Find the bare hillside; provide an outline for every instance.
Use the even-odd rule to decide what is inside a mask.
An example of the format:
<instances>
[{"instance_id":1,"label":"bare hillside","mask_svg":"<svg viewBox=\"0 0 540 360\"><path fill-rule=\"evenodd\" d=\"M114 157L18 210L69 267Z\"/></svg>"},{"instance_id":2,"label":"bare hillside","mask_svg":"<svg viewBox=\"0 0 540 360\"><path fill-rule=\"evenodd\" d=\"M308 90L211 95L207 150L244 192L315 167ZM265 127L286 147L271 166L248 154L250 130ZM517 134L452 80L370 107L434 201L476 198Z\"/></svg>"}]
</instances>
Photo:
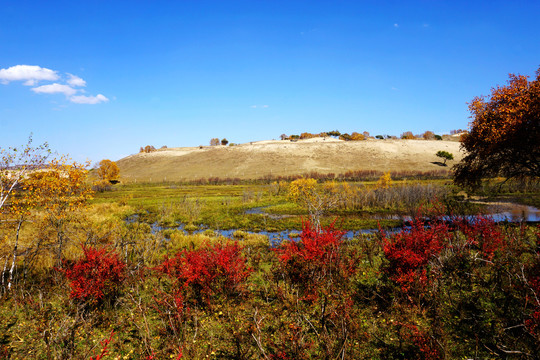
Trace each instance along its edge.
<instances>
[{"instance_id":1,"label":"bare hillside","mask_svg":"<svg viewBox=\"0 0 540 360\"><path fill-rule=\"evenodd\" d=\"M283 141L262 141L232 146L216 146L161 149L155 152L134 154L117 161L121 171L122 182L143 181L168 181L191 180L211 177L248 179L261 177L267 175L293 175L316 171L322 173L341 173L351 170L410 171L431 171L445 168L434 163L442 160L435 156L436 151L443 150L452 153L455 160L449 162L450 167L464 155L460 151L458 142L451 141L407 140L387 140L343 141L330 138L316 138L297 142Z\"/></svg>"}]
</instances>

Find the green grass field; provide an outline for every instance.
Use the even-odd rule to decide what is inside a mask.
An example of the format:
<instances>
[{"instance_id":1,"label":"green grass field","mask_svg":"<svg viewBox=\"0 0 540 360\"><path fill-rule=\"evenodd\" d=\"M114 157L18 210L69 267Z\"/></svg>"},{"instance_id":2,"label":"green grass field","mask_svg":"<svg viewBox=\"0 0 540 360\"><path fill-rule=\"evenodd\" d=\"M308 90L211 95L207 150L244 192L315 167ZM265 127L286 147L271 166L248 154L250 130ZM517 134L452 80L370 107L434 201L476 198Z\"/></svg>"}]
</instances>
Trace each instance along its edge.
<instances>
[{"instance_id":1,"label":"green grass field","mask_svg":"<svg viewBox=\"0 0 540 360\"><path fill-rule=\"evenodd\" d=\"M287 189L278 190L272 185L198 185L150 183L141 184L116 185L112 191L97 193L92 202L96 204L109 202L129 205L136 212L140 214L141 220L150 223L157 223L162 226L177 226L182 223L217 229L235 229L257 231L277 231L301 228L302 219L310 216L306 208L287 199ZM385 219L391 215L404 214L405 209L395 204L391 206L343 206L327 210L321 222L325 225L340 217L343 229L352 230L376 228L380 225L384 227L395 227L401 224L400 220ZM417 184L444 187L447 181L443 180L396 182L395 186ZM375 182L366 182L361 184L352 184L369 191L375 187ZM250 213L249 209L261 209L255 213ZM425 202L428 199L420 199L418 203Z\"/></svg>"}]
</instances>

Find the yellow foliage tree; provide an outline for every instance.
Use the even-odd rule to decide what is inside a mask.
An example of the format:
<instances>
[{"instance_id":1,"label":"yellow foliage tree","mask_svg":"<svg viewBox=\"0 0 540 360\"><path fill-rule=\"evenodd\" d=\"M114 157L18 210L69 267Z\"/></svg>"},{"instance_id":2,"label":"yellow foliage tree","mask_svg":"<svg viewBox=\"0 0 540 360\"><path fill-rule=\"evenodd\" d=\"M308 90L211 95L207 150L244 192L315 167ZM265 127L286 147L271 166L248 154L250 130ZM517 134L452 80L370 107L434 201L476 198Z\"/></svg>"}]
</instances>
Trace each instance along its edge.
<instances>
[{"instance_id":1,"label":"yellow foliage tree","mask_svg":"<svg viewBox=\"0 0 540 360\"><path fill-rule=\"evenodd\" d=\"M0 259L4 263L0 276L0 294L11 289L16 264L19 253L19 237L21 228L34 204L23 196L25 190L23 185L29 174L43 167L50 153L47 142L36 147L32 146L32 135L25 146L5 149L0 148L0 228L3 238L0 244Z\"/></svg>"},{"instance_id":2,"label":"yellow foliage tree","mask_svg":"<svg viewBox=\"0 0 540 360\"><path fill-rule=\"evenodd\" d=\"M87 166L74 163L69 164L65 158L46 163L46 159L50 153L47 144L36 147L31 147L31 138L25 147L5 149L0 150L2 154L0 165L0 232L4 237L0 245L0 257L3 267L0 274L1 290L5 292L11 289L19 257L24 256L25 260L31 258L43 249L54 249L57 266L61 265L62 253L67 237L65 231L76 213L86 202L91 196L91 191L86 182ZM40 234L25 242L19 241L20 233L23 226L31 218ZM51 239L50 235L51 229L55 235Z\"/></svg>"},{"instance_id":3,"label":"yellow foliage tree","mask_svg":"<svg viewBox=\"0 0 540 360\"><path fill-rule=\"evenodd\" d=\"M102 180L105 180L113 183L117 181L119 176L120 170L115 162L108 159L104 159L99 162L97 172L98 177Z\"/></svg>"},{"instance_id":4,"label":"yellow foliage tree","mask_svg":"<svg viewBox=\"0 0 540 360\"><path fill-rule=\"evenodd\" d=\"M385 172L379 179L376 186L379 189L386 189L390 187L392 183L391 174L390 172Z\"/></svg>"},{"instance_id":5,"label":"yellow foliage tree","mask_svg":"<svg viewBox=\"0 0 540 360\"><path fill-rule=\"evenodd\" d=\"M308 132L303 132L305 133L301 133L300 138L301 139L308 139L313 138L319 136Z\"/></svg>"},{"instance_id":6,"label":"yellow foliage tree","mask_svg":"<svg viewBox=\"0 0 540 360\"><path fill-rule=\"evenodd\" d=\"M54 160L44 169L31 173L24 182L23 193L21 197L23 207L30 208L37 208L44 213L45 225L54 231L56 235L54 240L48 245L56 248L55 261L57 266L61 266L63 250L68 239L66 235L66 228L77 212L85 206L88 200L92 198L93 192L87 182L88 164L69 163L66 158ZM48 241L43 241L42 247Z\"/></svg>"},{"instance_id":7,"label":"yellow foliage tree","mask_svg":"<svg viewBox=\"0 0 540 360\"><path fill-rule=\"evenodd\" d=\"M288 198L296 203L302 203L307 201L311 201L315 196L315 191L317 183L317 180L309 178L303 178L292 181L289 187Z\"/></svg>"},{"instance_id":8,"label":"yellow foliage tree","mask_svg":"<svg viewBox=\"0 0 540 360\"><path fill-rule=\"evenodd\" d=\"M357 132L353 132L351 135L351 140L357 141L361 140L365 140L365 136L364 135Z\"/></svg>"},{"instance_id":9,"label":"yellow foliage tree","mask_svg":"<svg viewBox=\"0 0 540 360\"><path fill-rule=\"evenodd\" d=\"M155 147L151 145L148 145L144 147L140 147L140 151L138 152L143 153L149 153L155 151L156 151L156 149Z\"/></svg>"},{"instance_id":10,"label":"yellow foliage tree","mask_svg":"<svg viewBox=\"0 0 540 360\"><path fill-rule=\"evenodd\" d=\"M434 140L435 138L435 134L431 131L427 131L423 133L422 136L425 140Z\"/></svg>"},{"instance_id":11,"label":"yellow foliage tree","mask_svg":"<svg viewBox=\"0 0 540 360\"><path fill-rule=\"evenodd\" d=\"M335 182L327 182L321 187L317 185L317 180L309 178L301 178L290 183L288 194L288 199L307 208L312 223L318 228L320 228L320 218L324 213L326 211L338 203L339 196L339 192Z\"/></svg>"},{"instance_id":12,"label":"yellow foliage tree","mask_svg":"<svg viewBox=\"0 0 540 360\"><path fill-rule=\"evenodd\" d=\"M401 134L401 139L415 139L415 137L411 131L407 131Z\"/></svg>"}]
</instances>

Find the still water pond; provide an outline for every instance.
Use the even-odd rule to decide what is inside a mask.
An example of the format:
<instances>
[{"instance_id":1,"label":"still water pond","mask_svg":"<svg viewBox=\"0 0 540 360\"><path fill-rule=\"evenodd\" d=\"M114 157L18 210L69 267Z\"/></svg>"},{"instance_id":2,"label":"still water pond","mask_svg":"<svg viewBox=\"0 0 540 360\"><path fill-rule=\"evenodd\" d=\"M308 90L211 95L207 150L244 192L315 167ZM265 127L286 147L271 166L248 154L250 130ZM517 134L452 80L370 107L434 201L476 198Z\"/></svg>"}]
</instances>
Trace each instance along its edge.
<instances>
[{"instance_id":1,"label":"still water pond","mask_svg":"<svg viewBox=\"0 0 540 360\"><path fill-rule=\"evenodd\" d=\"M486 209L488 216L497 222L526 222L535 223L540 222L540 210L534 207L530 206L511 203L483 203L487 205ZM249 231L244 231L244 233L253 234L258 234L267 236L272 245L278 244L285 239L298 236L299 232L295 230L285 230L276 232L264 231L257 232ZM378 229L366 229L362 230L352 230L345 233L344 238L351 239L362 234L373 234L378 232ZM257 214L274 218L286 217L289 215L277 215L265 213L265 207L259 207L246 210L245 214ZM239 229L221 230L212 229L213 232L228 238L233 238L235 233ZM204 232L208 229L204 228L189 232L184 229L185 224L181 224L177 227L172 228L168 227L166 229L175 229L189 233L195 234ZM152 231L157 232L165 229L156 223L152 225ZM408 222L412 219L408 217L391 216L391 218L398 219ZM388 232L393 232L401 230L403 228L396 228L392 229L387 229ZM372 218L379 219L376 215ZM383 217L388 219L387 215Z\"/></svg>"},{"instance_id":2,"label":"still water pond","mask_svg":"<svg viewBox=\"0 0 540 360\"><path fill-rule=\"evenodd\" d=\"M512 222L540 222L540 210L532 206L510 203L495 203L493 204L487 204L487 211L489 215L497 222L505 221Z\"/></svg>"}]
</instances>

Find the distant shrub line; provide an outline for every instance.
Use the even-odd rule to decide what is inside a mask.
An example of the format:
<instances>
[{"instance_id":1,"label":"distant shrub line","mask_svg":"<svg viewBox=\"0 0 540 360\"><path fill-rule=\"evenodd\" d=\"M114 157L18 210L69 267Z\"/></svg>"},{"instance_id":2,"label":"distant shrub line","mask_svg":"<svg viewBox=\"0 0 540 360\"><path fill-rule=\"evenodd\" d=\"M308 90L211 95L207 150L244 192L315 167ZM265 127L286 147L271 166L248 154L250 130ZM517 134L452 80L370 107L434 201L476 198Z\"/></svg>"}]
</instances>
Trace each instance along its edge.
<instances>
[{"instance_id":1,"label":"distant shrub line","mask_svg":"<svg viewBox=\"0 0 540 360\"><path fill-rule=\"evenodd\" d=\"M334 137L346 141L356 141L370 139L398 139L398 137L393 135L381 135L371 136L369 132L365 131L361 133L356 132L348 133L342 133L336 130L318 133L314 133L304 132L299 135L295 134L289 135L283 134L279 135L281 140L286 140L295 141L304 139ZM437 140L452 140L452 136L457 134L466 133L466 130L458 129L456 130L451 130L450 134L438 135L433 132L428 130L421 134L414 134L410 131L403 132L399 137L401 139L407 139L411 140L414 139Z\"/></svg>"},{"instance_id":2,"label":"distant shrub line","mask_svg":"<svg viewBox=\"0 0 540 360\"><path fill-rule=\"evenodd\" d=\"M322 173L313 171L302 174L286 175L265 175L261 177L253 179L243 179L236 177L212 177L189 180L175 181L174 183L188 184L193 185L230 185L253 184L270 184L274 182L284 181L288 182L303 178L310 178L315 179L319 182L332 181L347 181L351 182L364 181L377 181L385 172L377 170L350 170L340 174L330 173ZM401 171L391 172L392 180L416 179L420 180L435 179L448 179L452 176L451 171L444 169L427 171Z\"/></svg>"}]
</instances>

